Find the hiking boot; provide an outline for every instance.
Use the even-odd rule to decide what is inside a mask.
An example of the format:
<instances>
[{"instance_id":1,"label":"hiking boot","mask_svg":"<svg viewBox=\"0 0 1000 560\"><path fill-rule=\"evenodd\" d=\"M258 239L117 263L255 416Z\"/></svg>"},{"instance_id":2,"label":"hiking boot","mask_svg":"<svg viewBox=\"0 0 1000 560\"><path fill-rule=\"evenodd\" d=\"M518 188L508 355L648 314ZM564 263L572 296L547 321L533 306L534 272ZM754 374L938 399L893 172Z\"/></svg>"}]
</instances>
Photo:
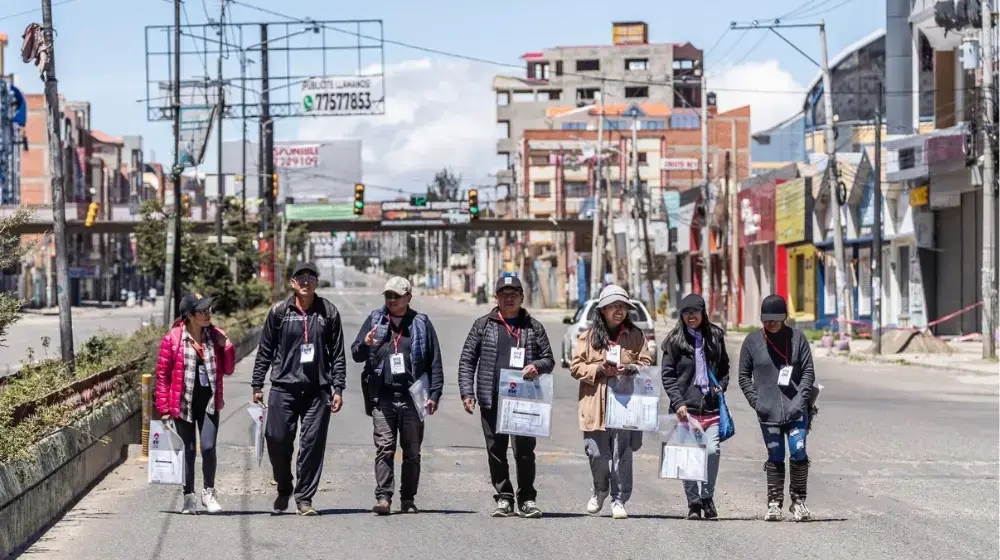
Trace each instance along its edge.
<instances>
[{"instance_id":1,"label":"hiking boot","mask_svg":"<svg viewBox=\"0 0 1000 560\"><path fill-rule=\"evenodd\" d=\"M305 516L318 516L318 511L312 506L311 502L302 502L297 505L298 515Z\"/></svg>"},{"instance_id":2,"label":"hiking boot","mask_svg":"<svg viewBox=\"0 0 1000 560\"><path fill-rule=\"evenodd\" d=\"M202 491L201 503L209 513L217 513L223 510L217 500L214 488L207 488Z\"/></svg>"},{"instance_id":3,"label":"hiking boot","mask_svg":"<svg viewBox=\"0 0 1000 560\"><path fill-rule=\"evenodd\" d=\"M378 515L383 516L390 514L391 501L387 499L383 498L379 498L376 503L372 508L372 512Z\"/></svg>"},{"instance_id":4,"label":"hiking boot","mask_svg":"<svg viewBox=\"0 0 1000 560\"><path fill-rule=\"evenodd\" d=\"M420 511L415 504L413 500L403 500L401 503L401 507L400 511L403 513L420 513Z\"/></svg>"},{"instance_id":5,"label":"hiking boot","mask_svg":"<svg viewBox=\"0 0 1000 560\"><path fill-rule=\"evenodd\" d=\"M602 509L605 501L609 493L598 493L591 497L587 505L586 509L587 513L592 514L598 514Z\"/></svg>"},{"instance_id":6,"label":"hiking boot","mask_svg":"<svg viewBox=\"0 0 1000 560\"><path fill-rule=\"evenodd\" d=\"M765 521L780 521L782 517L781 504L778 502L769 502L767 512L765 516Z\"/></svg>"},{"instance_id":7,"label":"hiking boot","mask_svg":"<svg viewBox=\"0 0 1000 560\"><path fill-rule=\"evenodd\" d=\"M629 517L623 503L616 501L612 502L612 519L626 519Z\"/></svg>"},{"instance_id":8,"label":"hiking boot","mask_svg":"<svg viewBox=\"0 0 1000 560\"><path fill-rule=\"evenodd\" d=\"M716 507L712 498L702 500L702 506L705 519L713 520L718 518L718 513Z\"/></svg>"},{"instance_id":9,"label":"hiking boot","mask_svg":"<svg viewBox=\"0 0 1000 560\"><path fill-rule=\"evenodd\" d=\"M197 499L194 493L184 494L183 507L180 514L190 514L194 515L198 514L197 503Z\"/></svg>"},{"instance_id":10,"label":"hiking boot","mask_svg":"<svg viewBox=\"0 0 1000 560\"><path fill-rule=\"evenodd\" d=\"M279 513L283 513L287 510L289 506L290 496L284 495L279 494L276 498L273 504L273 512L277 514Z\"/></svg>"},{"instance_id":11,"label":"hiking boot","mask_svg":"<svg viewBox=\"0 0 1000 560\"><path fill-rule=\"evenodd\" d=\"M532 519L537 518L541 518L543 514L536 504L534 500L525 500L520 506L520 515L524 518L528 518Z\"/></svg>"},{"instance_id":12,"label":"hiking boot","mask_svg":"<svg viewBox=\"0 0 1000 560\"><path fill-rule=\"evenodd\" d=\"M795 521L807 521L811 519L811 514L806 506L804 501L795 501L790 507L790 511L793 515Z\"/></svg>"},{"instance_id":13,"label":"hiking boot","mask_svg":"<svg viewBox=\"0 0 1000 560\"><path fill-rule=\"evenodd\" d=\"M702 504L699 502L689 504L689 510L687 516L687 520L697 520L701 519L702 513Z\"/></svg>"},{"instance_id":14,"label":"hiking boot","mask_svg":"<svg viewBox=\"0 0 1000 560\"><path fill-rule=\"evenodd\" d=\"M510 500L503 498L497 500L497 504L495 509L492 513L491 516L495 518L510 517L514 515L514 509Z\"/></svg>"}]
</instances>

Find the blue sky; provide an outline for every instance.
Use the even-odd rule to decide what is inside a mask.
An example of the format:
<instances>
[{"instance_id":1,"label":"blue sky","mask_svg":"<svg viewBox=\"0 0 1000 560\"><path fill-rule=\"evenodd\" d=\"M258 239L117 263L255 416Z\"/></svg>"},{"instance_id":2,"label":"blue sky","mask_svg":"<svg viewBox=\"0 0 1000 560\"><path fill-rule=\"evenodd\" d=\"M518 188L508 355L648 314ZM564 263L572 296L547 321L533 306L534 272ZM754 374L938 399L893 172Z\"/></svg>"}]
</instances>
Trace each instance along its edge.
<instances>
[{"instance_id":1,"label":"blue sky","mask_svg":"<svg viewBox=\"0 0 1000 560\"><path fill-rule=\"evenodd\" d=\"M830 56L885 24L885 3L875 0L716 0L708 2L634 0L626 7L588 0L566 0L486 2L427 0L418 4L401 0L335 3L276 0L246 0L250 4L294 16L318 19L383 19L386 39L518 65L520 54L550 46L609 44L612 20L642 20L649 23L651 42L691 42L706 51L723 38L709 53L706 66L710 76L725 70L709 83L732 91L718 93L721 106L752 105L755 128L771 125L801 101L800 91L816 76L817 68L778 38L764 32L724 32L731 21L766 20L805 6L787 20L827 20ZM461 172L469 183L488 183L496 165L493 102L490 80L495 73L518 73L517 69L453 59L393 45L386 45L387 115L362 119L290 119L278 124L276 140L360 135L365 142L365 180L409 190L421 187L442 166L449 165ZM135 101L145 97L145 26L172 24L173 8L168 0L53 0L59 90L67 99L92 103L92 126L114 135L141 134L158 161L171 161L170 122L147 122L145 105ZM0 4L0 31L12 36L6 55L6 71L16 73L19 86L27 93L43 91L36 68L20 61L21 33L30 22L42 20L40 11L16 15L39 7L41 0L3 0ZM217 17L220 0L185 0L187 19L196 24ZM815 29L788 30L786 35L814 58L818 58L818 41ZM230 18L245 22L278 21L282 18L233 3ZM240 129L236 122L225 124L224 139L239 139ZM210 149L202 171L214 171L214 150Z\"/></svg>"}]
</instances>

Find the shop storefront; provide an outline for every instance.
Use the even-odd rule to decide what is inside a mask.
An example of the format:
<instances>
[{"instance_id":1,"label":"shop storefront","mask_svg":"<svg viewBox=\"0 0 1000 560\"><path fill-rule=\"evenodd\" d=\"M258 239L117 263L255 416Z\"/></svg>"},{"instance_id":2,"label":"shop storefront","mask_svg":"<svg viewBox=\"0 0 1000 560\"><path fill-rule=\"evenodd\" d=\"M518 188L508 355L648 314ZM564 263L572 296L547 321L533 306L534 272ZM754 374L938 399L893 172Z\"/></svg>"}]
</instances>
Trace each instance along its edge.
<instances>
[{"instance_id":1,"label":"shop storefront","mask_svg":"<svg viewBox=\"0 0 1000 560\"><path fill-rule=\"evenodd\" d=\"M777 293L788 300L790 317L798 327L810 327L816 322L816 250L813 245L812 208L813 204L812 177L791 180L775 187L775 207L776 281Z\"/></svg>"},{"instance_id":2,"label":"shop storefront","mask_svg":"<svg viewBox=\"0 0 1000 560\"><path fill-rule=\"evenodd\" d=\"M739 324L759 325L759 310L763 298L775 292L775 200L776 184L774 180L764 183L744 186L737 195L738 229L740 257L739 293L742 304L740 308Z\"/></svg>"}]
</instances>

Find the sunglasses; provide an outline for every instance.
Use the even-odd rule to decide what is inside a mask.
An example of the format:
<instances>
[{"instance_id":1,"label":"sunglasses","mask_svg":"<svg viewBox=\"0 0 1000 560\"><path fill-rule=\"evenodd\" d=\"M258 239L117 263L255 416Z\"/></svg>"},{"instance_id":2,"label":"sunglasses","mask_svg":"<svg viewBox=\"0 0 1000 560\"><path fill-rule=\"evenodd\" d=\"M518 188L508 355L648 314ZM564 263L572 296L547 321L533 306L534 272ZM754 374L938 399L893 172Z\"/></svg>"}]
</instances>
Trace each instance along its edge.
<instances>
[{"instance_id":1,"label":"sunglasses","mask_svg":"<svg viewBox=\"0 0 1000 560\"><path fill-rule=\"evenodd\" d=\"M297 283L302 284L309 284L317 282L317 277L313 275L309 274L302 274L304 275L295 276L294 279Z\"/></svg>"},{"instance_id":2,"label":"sunglasses","mask_svg":"<svg viewBox=\"0 0 1000 560\"><path fill-rule=\"evenodd\" d=\"M386 292L383 297L387 300L392 301L405 298L405 295L401 295L394 293L390 292Z\"/></svg>"}]
</instances>

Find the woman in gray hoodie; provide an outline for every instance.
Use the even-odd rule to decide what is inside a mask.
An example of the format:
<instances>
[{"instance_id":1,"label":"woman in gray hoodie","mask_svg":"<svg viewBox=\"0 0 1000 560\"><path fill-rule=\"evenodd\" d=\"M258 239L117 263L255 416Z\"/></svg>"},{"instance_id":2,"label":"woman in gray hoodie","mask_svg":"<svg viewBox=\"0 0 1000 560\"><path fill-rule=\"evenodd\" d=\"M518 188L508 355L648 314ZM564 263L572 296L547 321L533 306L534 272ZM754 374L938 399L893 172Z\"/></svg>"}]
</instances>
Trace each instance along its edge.
<instances>
[{"instance_id":1,"label":"woman in gray hoodie","mask_svg":"<svg viewBox=\"0 0 1000 560\"><path fill-rule=\"evenodd\" d=\"M741 349L739 365L739 384L750 405L757 414L768 456L764 466L767 482L768 511L764 519L775 522L781 519L784 494L786 439L789 458L791 512L796 521L808 520L811 514L805 504L809 464L806 446L810 408L815 376L810 346L804 334L784 324L787 314L787 304L781 296L771 295L762 300L761 317L764 328L748 335Z\"/></svg>"}]
</instances>

